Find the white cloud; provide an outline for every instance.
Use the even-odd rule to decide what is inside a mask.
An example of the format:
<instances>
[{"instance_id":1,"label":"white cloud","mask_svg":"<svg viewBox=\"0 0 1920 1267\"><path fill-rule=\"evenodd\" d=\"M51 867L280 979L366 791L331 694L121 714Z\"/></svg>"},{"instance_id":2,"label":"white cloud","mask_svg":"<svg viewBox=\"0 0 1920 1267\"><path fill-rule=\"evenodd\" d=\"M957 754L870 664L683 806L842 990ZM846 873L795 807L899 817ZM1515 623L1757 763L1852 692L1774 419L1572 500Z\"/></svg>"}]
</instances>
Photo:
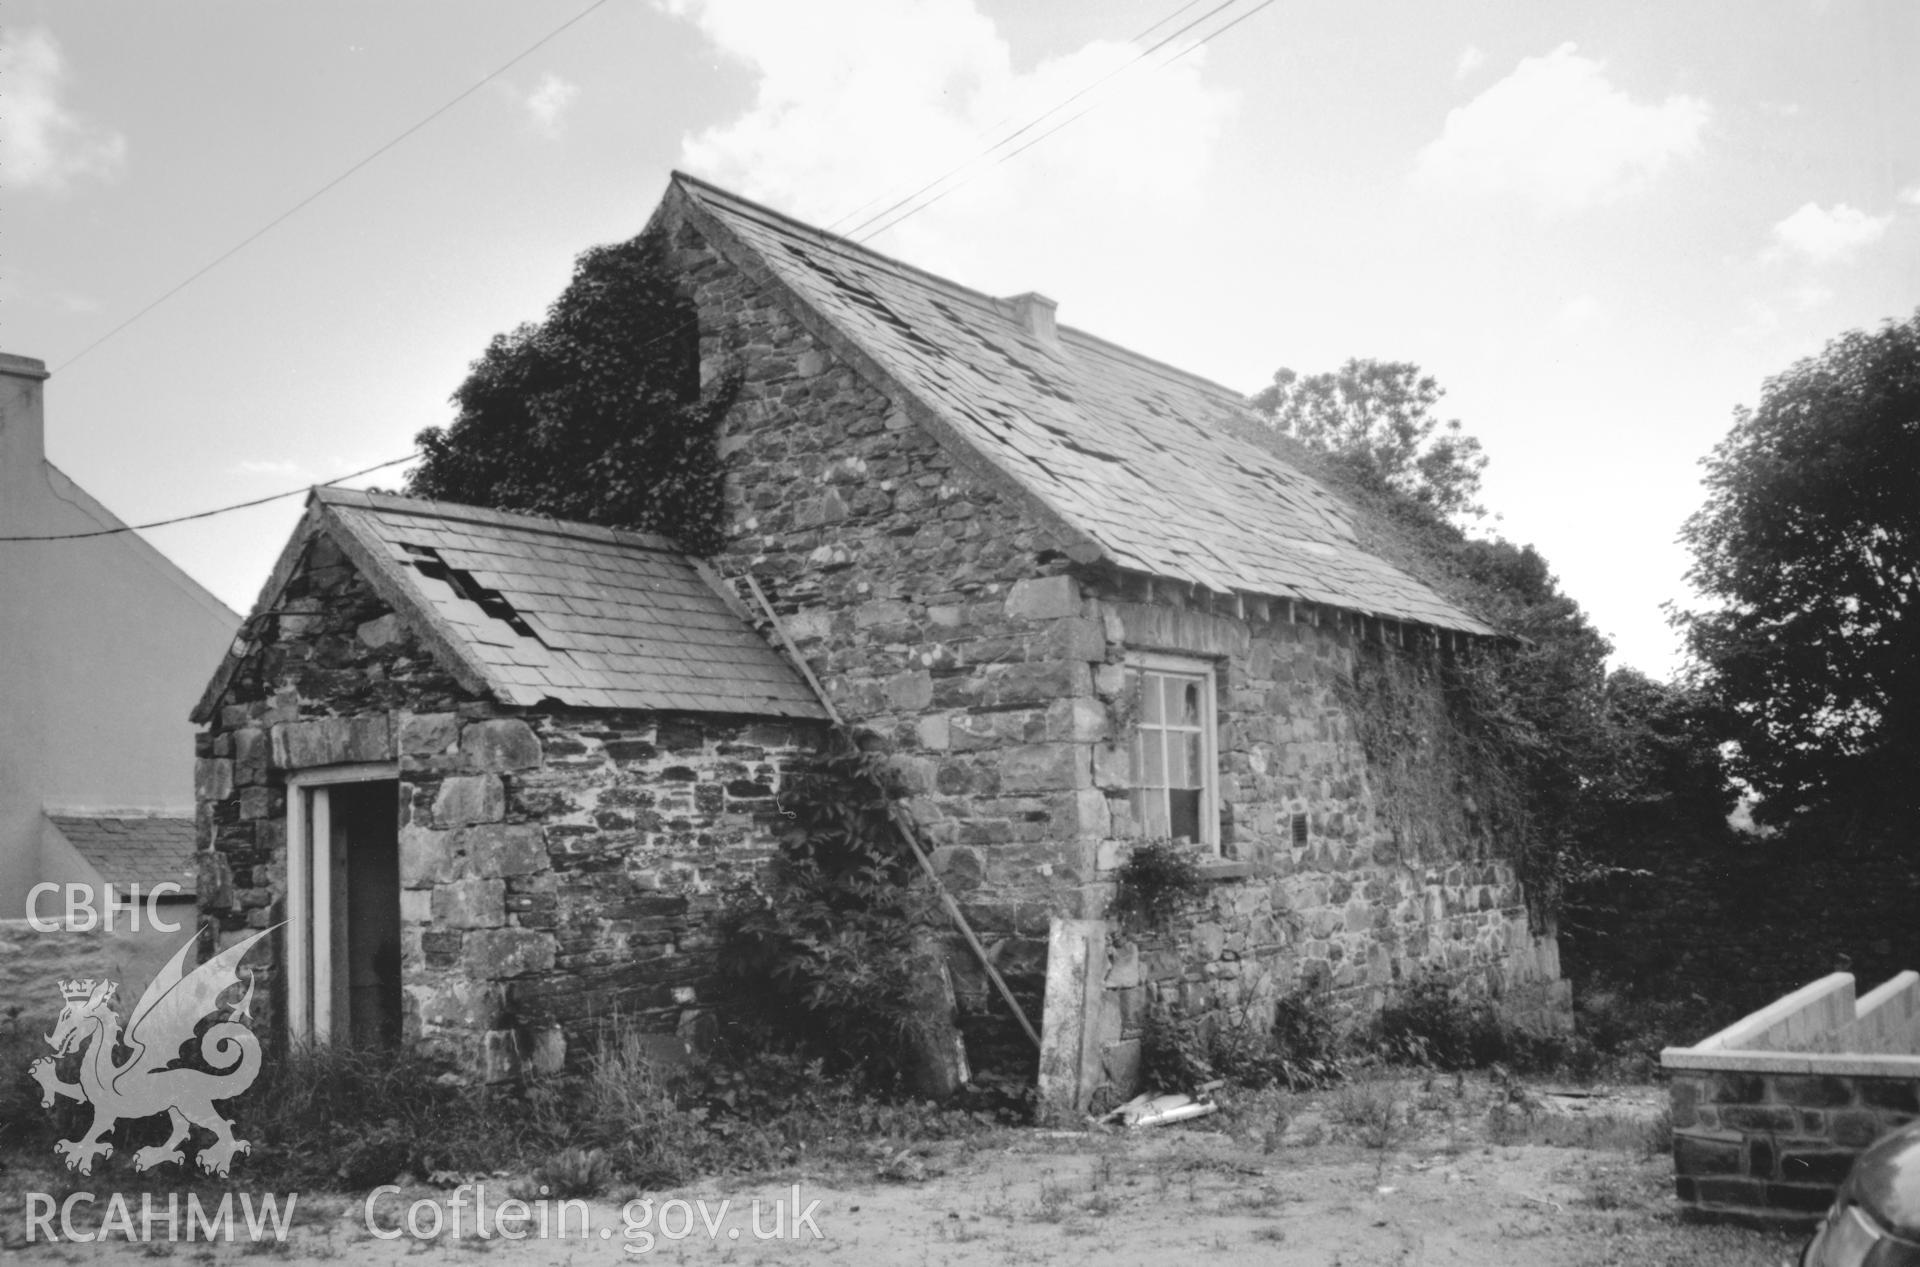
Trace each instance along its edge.
<instances>
[{"instance_id":1,"label":"white cloud","mask_svg":"<svg viewBox=\"0 0 1920 1267\"><path fill-rule=\"evenodd\" d=\"M1873 216L1842 202L1825 209L1810 201L1772 227L1773 244L1767 253L1769 258L1778 258L1789 251L1817 263L1840 260L1882 238L1894 219L1892 215Z\"/></svg>"},{"instance_id":2,"label":"white cloud","mask_svg":"<svg viewBox=\"0 0 1920 1267\"><path fill-rule=\"evenodd\" d=\"M1695 152L1710 116L1709 104L1699 98L1677 93L1656 104L1637 102L1607 80L1603 63L1581 55L1570 42L1541 57L1522 59L1513 72L1449 114L1441 135L1420 151L1415 170L1416 182L1429 190L1519 196L1550 212L1572 210L1611 200L1636 190L1671 162Z\"/></svg>"},{"instance_id":3,"label":"white cloud","mask_svg":"<svg viewBox=\"0 0 1920 1267\"><path fill-rule=\"evenodd\" d=\"M755 77L755 99L739 116L685 139L681 161L690 170L812 222L863 237L859 223L1136 56L1134 45L1101 41L1016 71L1007 41L970 0L667 0L671 11L694 22L723 53L748 67ZM1141 242L1177 238L1209 202L1205 186L1213 152L1233 102L1204 80L1205 49L1163 67L1144 61L1025 132L1004 149L968 167L952 193L876 241L878 247L985 289L1050 291L1071 310L1074 291L1092 280L1092 261L1138 254ZM1091 112L1018 155L995 161L1091 105Z\"/></svg>"},{"instance_id":4,"label":"white cloud","mask_svg":"<svg viewBox=\"0 0 1920 1267\"><path fill-rule=\"evenodd\" d=\"M249 459L237 462L233 468L236 473L250 475L268 475L290 479L307 477L309 469L302 464L289 460L269 460Z\"/></svg>"},{"instance_id":5,"label":"white cloud","mask_svg":"<svg viewBox=\"0 0 1920 1267\"><path fill-rule=\"evenodd\" d=\"M1482 66L1486 59L1485 53L1475 45L1470 45L1463 49L1456 63L1455 74L1456 79L1465 79Z\"/></svg>"},{"instance_id":6,"label":"white cloud","mask_svg":"<svg viewBox=\"0 0 1920 1267\"><path fill-rule=\"evenodd\" d=\"M1564 328L1572 330L1584 329L1593 325L1602 315L1602 305L1592 294L1582 293L1564 302L1556 314L1556 322Z\"/></svg>"},{"instance_id":7,"label":"white cloud","mask_svg":"<svg viewBox=\"0 0 1920 1267\"><path fill-rule=\"evenodd\" d=\"M7 186L14 190L35 189L59 192L77 178L111 179L125 160L126 140L119 132L90 122L68 108L62 101L65 66L60 47L48 31L38 27L9 32L0 39L0 84L4 84L4 110L0 110L0 144Z\"/></svg>"},{"instance_id":8,"label":"white cloud","mask_svg":"<svg viewBox=\"0 0 1920 1267\"><path fill-rule=\"evenodd\" d=\"M548 135L557 135L563 123L563 117L580 92L579 86L549 71L532 92L525 96L523 104L537 129Z\"/></svg>"},{"instance_id":9,"label":"white cloud","mask_svg":"<svg viewBox=\"0 0 1920 1267\"><path fill-rule=\"evenodd\" d=\"M1898 196L1900 202L1910 206L1920 207L1920 182L1915 182L1901 190Z\"/></svg>"},{"instance_id":10,"label":"white cloud","mask_svg":"<svg viewBox=\"0 0 1920 1267\"><path fill-rule=\"evenodd\" d=\"M1830 287L1817 283L1810 282L1793 287L1789 293L1796 306L1804 312L1825 306L1835 298L1835 291Z\"/></svg>"}]
</instances>

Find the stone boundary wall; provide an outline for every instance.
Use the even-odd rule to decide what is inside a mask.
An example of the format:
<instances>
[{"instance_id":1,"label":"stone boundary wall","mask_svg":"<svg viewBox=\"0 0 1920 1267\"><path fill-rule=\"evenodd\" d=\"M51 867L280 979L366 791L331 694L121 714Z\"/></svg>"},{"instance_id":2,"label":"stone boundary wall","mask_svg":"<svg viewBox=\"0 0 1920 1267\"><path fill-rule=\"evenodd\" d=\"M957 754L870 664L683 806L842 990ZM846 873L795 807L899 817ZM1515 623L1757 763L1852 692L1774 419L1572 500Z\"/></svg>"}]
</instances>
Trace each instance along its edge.
<instances>
[{"instance_id":1,"label":"stone boundary wall","mask_svg":"<svg viewBox=\"0 0 1920 1267\"><path fill-rule=\"evenodd\" d=\"M1670 1048L1663 1052L1674 1125L1675 1193L1690 1210L1711 1217L1794 1223L1813 1220L1826 1210L1859 1153L1888 1131L1920 1116L1920 1054L1913 1022L1920 999L1920 975L1908 971L1855 1001L1853 977L1842 972L1817 981L1689 1048ZM1840 1042L1862 1042L1872 1051L1836 1051Z\"/></svg>"},{"instance_id":2,"label":"stone boundary wall","mask_svg":"<svg viewBox=\"0 0 1920 1267\"><path fill-rule=\"evenodd\" d=\"M1675 1192L1682 1203L1701 1215L1787 1222L1811 1221L1826 1211L1858 1154L1884 1133L1920 1115L1920 1061L1906 1061L1911 1071L1903 1076L1737 1071L1674 1070L1669 1090L1674 1126Z\"/></svg>"},{"instance_id":3,"label":"stone boundary wall","mask_svg":"<svg viewBox=\"0 0 1920 1267\"><path fill-rule=\"evenodd\" d=\"M123 914L114 930L62 928L56 931L35 930L25 918L0 920L0 1024L23 1031L48 1032L65 1004L58 984L66 979L105 978L119 983L115 1006L123 1019L159 969L194 932L196 923L193 903L183 901L162 906L162 919L180 926L178 931L155 930L146 923L144 906L140 931L132 930ZM0 1076L12 1076L13 1071L0 1070Z\"/></svg>"}]
</instances>

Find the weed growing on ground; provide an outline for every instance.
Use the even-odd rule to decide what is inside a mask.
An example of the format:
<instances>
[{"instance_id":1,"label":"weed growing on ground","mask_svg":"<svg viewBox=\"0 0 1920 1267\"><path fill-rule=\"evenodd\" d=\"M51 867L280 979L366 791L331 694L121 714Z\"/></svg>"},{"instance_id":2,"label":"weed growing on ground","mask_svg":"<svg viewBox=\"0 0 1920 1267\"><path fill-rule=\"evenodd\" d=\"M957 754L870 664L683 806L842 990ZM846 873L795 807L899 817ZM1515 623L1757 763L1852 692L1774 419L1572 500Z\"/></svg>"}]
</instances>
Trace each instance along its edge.
<instances>
[{"instance_id":1,"label":"weed growing on ground","mask_svg":"<svg viewBox=\"0 0 1920 1267\"><path fill-rule=\"evenodd\" d=\"M615 1169L602 1148L585 1149L571 1146L559 1151L534 1168L533 1179L554 1198L591 1197L601 1194L615 1179Z\"/></svg>"},{"instance_id":2,"label":"weed growing on ground","mask_svg":"<svg viewBox=\"0 0 1920 1267\"><path fill-rule=\"evenodd\" d=\"M1142 1075L1148 1088L1190 1090L1217 1078L1254 1090L1278 1085L1294 1090L1333 1084L1343 1077L1348 1063L1339 1055L1339 1038L1332 1016L1330 1000L1324 992L1304 987L1277 1000L1272 1024L1263 1029L1245 1014L1225 1019L1188 1017L1165 1003L1156 1003L1148 1012L1142 1034Z\"/></svg>"},{"instance_id":3,"label":"weed growing on ground","mask_svg":"<svg viewBox=\"0 0 1920 1267\"><path fill-rule=\"evenodd\" d=\"M979 1098L953 1106L875 1096L870 1087L829 1077L818 1061L765 1052L664 1073L648 1061L646 1039L629 1026L610 1025L580 1071L523 1084L476 1085L457 1070L414 1052L378 1052L344 1046L298 1049L265 1064L252 1090L232 1104L237 1134L253 1143L246 1165L250 1182L302 1191L362 1190L393 1182L451 1186L490 1177L520 1177L563 1197L599 1195L623 1183L646 1186L687 1182L706 1174L776 1169L801 1162L874 1171L876 1155L885 1177L922 1178L926 1168L915 1154L930 1142L986 1137L1020 1116L1018 1108ZM52 1138L72 1136L84 1123L39 1107L39 1087L0 1076L8 1128L0 1148L21 1166L46 1167ZM113 1180L124 1187L183 1181L181 1175L135 1175L119 1161L165 1132L165 1119L122 1123L114 1133ZM78 1177L48 1168L46 1190L63 1197ZM15 1063L23 1081L27 1054Z\"/></svg>"}]
</instances>

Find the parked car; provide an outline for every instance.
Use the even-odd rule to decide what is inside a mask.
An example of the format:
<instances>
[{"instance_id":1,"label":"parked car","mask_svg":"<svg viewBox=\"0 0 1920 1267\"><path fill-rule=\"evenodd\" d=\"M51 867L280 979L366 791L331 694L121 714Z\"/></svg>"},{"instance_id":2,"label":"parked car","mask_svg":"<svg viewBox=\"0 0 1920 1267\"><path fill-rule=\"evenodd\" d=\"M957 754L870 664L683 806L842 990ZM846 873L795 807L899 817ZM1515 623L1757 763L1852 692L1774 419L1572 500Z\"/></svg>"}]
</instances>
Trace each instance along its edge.
<instances>
[{"instance_id":1,"label":"parked car","mask_svg":"<svg viewBox=\"0 0 1920 1267\"><path fill-rule=\"evenodd\" d=\"M1802 1254L1801 1267L1920 1267L1920 1121L1907 1124L1879 1140L1859 1156L1823 1223Z\"/></svg>"}]
</instances>

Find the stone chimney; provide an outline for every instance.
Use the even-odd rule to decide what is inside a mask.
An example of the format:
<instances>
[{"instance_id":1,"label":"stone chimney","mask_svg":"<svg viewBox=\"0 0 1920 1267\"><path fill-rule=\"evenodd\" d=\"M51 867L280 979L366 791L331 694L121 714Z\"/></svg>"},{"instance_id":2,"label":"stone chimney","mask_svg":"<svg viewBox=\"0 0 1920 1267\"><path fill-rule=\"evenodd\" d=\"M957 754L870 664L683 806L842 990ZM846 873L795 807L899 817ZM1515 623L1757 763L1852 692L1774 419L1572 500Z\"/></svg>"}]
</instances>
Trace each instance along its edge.
<instances>
[{"instance_id":1,"label":"stone chimney","mask_svg":"<svg viewBox=\"0 0 1920 1267\"><path fill-rule=\"evenodd\" d=\"M36 469L45 459L42 383L49 377L44 361L0 352L0 476Z\"/></svg>"},{"instance_id":2,"label":"stone chimney","mask_svg":"<svg viewBox=\"0 0 1920 1267\"><path fill-rule=\"evenodd\" d=\"M1006 301L1013 306L1015 320L1025 328L1029 334L1048 346L1058 346L1058 338L1055 318L1057 302L1035 291L1009 297Z\"/></svg>"},{"instance_id":3,"label":"stone chimney","mask_svg":"<svg viewBox=\"0 0 1920 1267\"><path fill-rule=\"evenodd\" d=\"M43 382L48 376L43 362L36 359L0 353L0 532L30 531L35 495L46 488L43 407Z\"/></svg>"}]
</instances>

